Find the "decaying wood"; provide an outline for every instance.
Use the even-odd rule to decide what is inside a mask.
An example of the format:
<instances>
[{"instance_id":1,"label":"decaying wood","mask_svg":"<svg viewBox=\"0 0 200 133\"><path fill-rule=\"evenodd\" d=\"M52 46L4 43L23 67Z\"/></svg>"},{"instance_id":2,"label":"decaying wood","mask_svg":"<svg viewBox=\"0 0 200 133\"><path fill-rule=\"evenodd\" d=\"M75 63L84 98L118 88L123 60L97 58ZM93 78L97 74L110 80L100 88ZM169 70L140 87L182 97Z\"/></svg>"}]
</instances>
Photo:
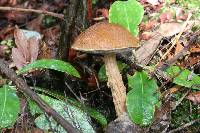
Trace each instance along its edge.
<instances>
[{"instance_id":1,"label":"decaying wood","mask_svg":"<svg viewBox=\"0 0 200 133\"><path fill-rule=\"evenodd\" d=\"M125 112L125 106L126 92L126 88L123 83L122 77L119 70L117 65L116 56L113 54L108 54L110 55L105 55L104 58L105 66L106 70L106 74L108 78L108 82L107 84L109 88L111 88L112 95L114 104L115 105L115 109L118 117L119 116L124 112Z\"/></svg>"},{"instance_id":2,"label":"decaying wood","mask_svg":"<svg viewBox=\"0 0 200 133\"><path fill-rule=\"evenodd\" d=\"M13 71L15 70L9 69L9 68L6 62L2 59L0 59L0 73L4 75L10 79L16 86L18 89L28 96L39 106L42 111L46 113L50 116L64 128L67 132L72 133L76 133L76 131L74 127L59 114L53 109L45 102L35 93L30 88L23 79L16 75L17 74Z\"/></svg>"},{"instance_id":3,"label":"decaying wood","mask_svg":"<svg viewBox=\"0 0 200 133\"><path fill-rule=\"evenodd\" d=\"M69 49L71 46L72 35L73 31L75 28L75 19L77 16L77 11L79 7L80 3L80 1L78 0L70 0L69 3L69 5L67 9L65 15L64 13L65 18L64 21L61 22L61 34L59 44L57 55L57 58L63 60L67 60L68 55L69 53Z\"/></svg>"}]
</instances>

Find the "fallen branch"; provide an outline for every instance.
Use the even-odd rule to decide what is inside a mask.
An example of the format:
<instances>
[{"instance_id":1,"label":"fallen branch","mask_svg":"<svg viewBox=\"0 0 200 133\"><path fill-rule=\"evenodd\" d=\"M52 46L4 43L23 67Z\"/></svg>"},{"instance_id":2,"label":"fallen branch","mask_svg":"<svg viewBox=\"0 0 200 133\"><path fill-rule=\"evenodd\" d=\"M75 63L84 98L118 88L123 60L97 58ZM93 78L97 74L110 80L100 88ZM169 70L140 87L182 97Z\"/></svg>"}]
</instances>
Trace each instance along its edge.
<instances>
[{"instance_id":1,"label":"fallen branch","mask_svg":"<svg viewBox=\"0 0 200 133\"><path fill-rule=\"evenodd\" d=\"M76 133L76 131L74 127L60 115L45 102L35 93L30 88L23 79L16 75L16 74L13 69L9 69L7 63L2 59L0 59L0 73L5 75L7 77L15 84L18 89L30 97L40 108L43 112L47 113L48 116L52 116L52 118L62 126L67 132L72 133Z\"/></svg>"},{"instance_id":2,"label":"fallen branch","mask_svg":"<svg viewBox=\"0 0 200 133\"><path fill-rule=\"evenodd\" d=\"M29 9L20 8L10 7L0 7L0 10L5 11L10 11L25 12L31 12L41 14L46 14L47 15L56 17L60 19L64 20L64 15L63 14L59 14L47 11L43 10Z\"/></svg>"}]
</instances>

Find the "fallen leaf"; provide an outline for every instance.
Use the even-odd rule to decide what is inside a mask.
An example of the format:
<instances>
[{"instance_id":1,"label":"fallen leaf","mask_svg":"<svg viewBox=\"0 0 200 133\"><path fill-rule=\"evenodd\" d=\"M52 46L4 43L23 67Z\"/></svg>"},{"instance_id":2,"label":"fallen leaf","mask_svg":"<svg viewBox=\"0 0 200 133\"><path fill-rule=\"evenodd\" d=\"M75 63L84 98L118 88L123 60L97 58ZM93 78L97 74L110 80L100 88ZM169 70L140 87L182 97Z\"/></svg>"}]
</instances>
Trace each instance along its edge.
<instances>
[{"instance_id":1,"label":"fallen leaf","mask_svg":"<svg viewBox=\"0 0 200 133\"><path fill-rule=\"evenodd\" d=\"M17 48L21 53L25 59L26 60L30 59L29 58L28 47L28 41L26 37L24 35L23 31L19 29L16 29L14 32L15 43L17 47Z\"/></svg>"},{"instance_id":2,"label":"fallen leaf","mask_svg":"<svg viewBox=\"0 0 200 133\"><path fill-rule=\"evenodd\" d=\"M186 98L193 102L195 104L200 104L200 91L196 92L189 93L189 94Z\"/></svg>"},{"instance_id":3,"label":"fallen leaf","mask_svg":"<svg viewBox=\"0 0 200 133\"><path fill-rule=\"evenodd\" d=\"M29 35L25 35L25 32L22 31L24 30L16 29L14 32L15 43L17 47L18 48L12 48L12 53L11 55L14 63L17 68L19 69L27 64L32 62L36 60L38 55L39 49L39 41L38 37L30 36L30 33ZM26 31L27 32L29 33L30 32ZM33 33L32 31L31 33Z\"/></svg>"},{"instance_id":4,"label":"fallen leaf","mask_svg":"<svg viewBox=\"0 0 200 133\"><path fill-rule=\"evenodd\" d=\"M177 42L176 44L175 51L174 55L175 53L175 55L179 53L184 47L182 46L180 42Z\"/></svg>"},{"instance_id":5,"label":"fallen leaf","mask_svg":"<svg viewBox=\"0 0 200 133\"><path fill-rule=\"evenodd\" d=\"M162 24L166 22L170 22L168 21L171 20L173 17L173 13L170 11L166 11L166 12L161 14L159 18L160 20L161 25Z\"/></svg>"},{"instance_id":6,"label":"fallen leaf","mask_svg":"<svg viewBox=\"0 0 200 133\"><path fill-rule=\"evenodd\" d=\"M16 67L19 69L26 65L26 60L22 54L20 50L19 52L19 49L15 48L12 48L12 59Z\"/></svg>"},{"instance_id":7,"label":"fallen leaf","mask_svg":"<svg viewBox=\"0 0 200 133\"><path fill-rule=\"evenodd\" d=\"M35 37L31 37L28 41L29 46L28 44L28 46L30 57L29 61L32 62L36 60L38 56L39 50L39 42Z\"/></svg>"},{"instance_id":8,"label":"fallen leaf","mask_svg":"<svg viewBox=\"0 0 200 133\"><path fill-rule=\"evenodd\" d=\"M33 30L39 32L41 32L43 27L42 25L42 21L44 17L45 16L41 15L40 16L34 19L26 24L28 26L26 26L29 30Z\"/></svg>"},{"instance_id":9,"label":"fallen leaf","mask_svg":"<svg viewBox=\"0 0 200 133\"><path fill-rule=\"evenodd\" d=\"M160 27L157 31L158 33L165 37L173 36L174 35L180 32L181 32L182 28L183 28L183 24L179 23L164 23L163 25L162 23Z\"/></svg>"},{"instance_id":10,"label":"fallen leaf","mask_svg":"<svg viewBox=\"0 0 200 133\"><path fill-rule=\"evenodd\" d=\"M53 56L57 54L55 53L56 54L52 54L52 50L50 48L46 43L42 41L40 45L42 45L40 47L40 51L38 57L38 59L49 59L56 56Z\"/></svg>"},{"instance_id":11,"label":"fallen leaf","mask_svg":"<svg viewBox=\"0 0 200 133\"><path fill-rule=\"evenodd\" d=\"M172 52L170 52L167 54L168 60L172 59L174 56L175 55L179 53L184 47L182 46L180 42L177 42L175 46L174 45L175 49L175 52L170 53Z\"/></svg>"},{"instance_id":12,"label":"fallen leaf","mask_svg":"<svg viewBox=\"0 0 200 133\"><path fill-rule=\"evenodd\" d=\"M187 14L183 9L179 7L175 7L174 10L175 8L176 15L176 19L177 21L182 20L186 20L188 16L188 12Z\"/></svg>"},{"instance_id":13,"label":"fallen leaf","mask_svg":"<svg viewBox=\"0 0 200 133\"><path fill-rule=\"evenodd\" d=\"M199 53L200 51L200 44L196 44L196 45L191 47L190 50L191 53Z\"/></svg>"},{"instance_id":14,"label":"fallen leaf","mask_svg":"<svg viewBox=\"0 0 200 133\"><path fill-rule=\"evenodd\" d=\"M44 30L43 29L44 39L45 41L48 46L55 46L55 44L58 44L58 40L60 31L60 29L59 25L58 25L51 27Z\"/></svg>"},{"instance_id":15,"label":"fallen leaf","mask_svg":"<svg viewBox=\"0 0 200 133\"><path fill-rule=\"evenodd\" d=\"M158 25L160 24L155 20L150 20L149 22L145 23L141 23L140 26L140 30L144 31L153 30L151 29Z\"/></svg>"}]
</instances>

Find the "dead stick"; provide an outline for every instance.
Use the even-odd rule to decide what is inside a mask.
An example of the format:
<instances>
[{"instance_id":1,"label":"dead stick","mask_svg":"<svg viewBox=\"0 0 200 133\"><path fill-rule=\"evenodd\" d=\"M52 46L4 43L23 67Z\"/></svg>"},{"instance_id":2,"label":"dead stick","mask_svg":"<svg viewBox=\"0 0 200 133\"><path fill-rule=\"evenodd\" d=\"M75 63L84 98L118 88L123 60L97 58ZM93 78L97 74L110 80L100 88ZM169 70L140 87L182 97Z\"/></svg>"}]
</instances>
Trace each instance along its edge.
<instances>
[{"instance_id":1,"label":"dead stick","mask_svg":"<svg viewBox=\"0 0 200 133\"><path fill-rule=\"evenodd\" d=\"M0 73L3 74L11 80L16 86L19 89L24 93L30 97L40 108L43 112L45 112L50 116L64 128L67 132L72 133L76 133L76 131L74 127L60 115L45 102L35 93L30 88L25 82L23 79L16 75L16 74L13 69L9 69L7 63L2 59L0 59Z\"/></svg>"},{"instance_id":2,"label":"dead stick","mask_svg":"<svg viewBox=\"0 0 200 133\"><path fill-rule=\"evenodd\" d=\"M59 14L47 11L43 10L29 9L20 8L10 7L0 7L0 10L5 11L11 11L26 12L31 12L40 14L44 14L56 17L60 19L64 20L64 15L63 14Z\"/></svg>"},{"instance_id":3,"label":"dead stick","mask_svg":"<svg viewBox=\"0 0 200 133\"><path fill-rule=\"evenodd\" d=\"M200 122L200 119L197 119L192 121L188 123L186 123L186 124L179 127L168 132L171 133L175 133L184 129L187 127L188 127L194 124L195 123Z\"/></svg>"}]
</instances>

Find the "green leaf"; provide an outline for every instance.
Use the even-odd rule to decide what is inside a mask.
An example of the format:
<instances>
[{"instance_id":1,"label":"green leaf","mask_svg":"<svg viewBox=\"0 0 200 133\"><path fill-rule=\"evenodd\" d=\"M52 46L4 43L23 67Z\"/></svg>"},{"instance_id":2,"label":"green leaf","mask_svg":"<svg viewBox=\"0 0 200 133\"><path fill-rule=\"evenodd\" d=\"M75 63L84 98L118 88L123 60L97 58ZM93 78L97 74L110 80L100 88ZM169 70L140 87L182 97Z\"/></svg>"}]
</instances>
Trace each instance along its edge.
<instances>
[{"instance_id":1,"label":"green leaf","mask_svg":"<svg viewBox=\"0 0 200 133\"><path fill-rule=\"evenodd\" d=\"M66 100L70 105L78 108L86 113L94 119L100 124L104 127L108 126L107 125L107 121L104 115L103 115L97 111L93 108L86 106L82 105L81 103L74 99L70 98L65 98Z\"/></svg>"},{"instance_id":2,"label":"green leaf","mask_svg":"<svg viewBox=\"0 0 200 133\"><path fill-rule=\"evenodd\" d=\"M93 108L86 106L83 105L83 104L76 100L72 98L68 97L66 97L62 95L57 92L53 92L44 88L34 87L35 90L41 92L39 93L43 92L41 93L51 96L60 100L63 101L67 102L69 105L74 107L86 113L94 119L100 124L104 127L108 126L107 125L107 121L104 115L103 115L97 111Z\"/></svg>"},{"instance_id":3,"label":"green leaf","mask_svg":"<svg viewBox=\"0 0 200 133\"><path fill-rule=\"evenodd\" d=\"M98 0L92 0L92 4L96 4Z\"/></svg>"},{"instance_id":4,"label":"green leaf","mask_svg":"<svg viewBox=\"0 0 200 133\"><path fill-rule=\"evenodd\" d=\"M187 70L189 69L182 70L177 66L170 66L166 71L167 75L171 77L172 79L173 77L173 83L177 84L178 85L194 89L196 89L200 90L200 76L199 76L191 71Z\"/></svg>"},{"instance_id":5,"label":"green leaf","mask_svg":"<svg viewBox=\"0 0 200 133\"><path fill-rule=\"evenodd\" d=\"M109 22L111 23L115 23L121 25L126 28L131 32L133 36L137 36L139 29L138 31L138 26L140 23L142 19L144 12L143 6L138 2L135 0L129 0L127 1L115 1L111 6L109 12Z\"/></svg>"},{"instance_id":6,"label":"green leaf","mask_svg":"<svg viewBox=\"0 0 200 133\"><path fill-rule=\"evenodd\" d=\"M57 100L44 95L40 95L41 98L46 102L54 109L64 118L70 122L73 126L78 128L83 133L95 133L94 129L93 128L90 124L90 120L88 116L81 110L71 105L66 102ZM37 126L38 127L46 130L50 129L49 125L50 125L51 122L51 128L55 129L56 129L57 132L66 133L66 131L60 126L58 126L56 121L55 121L51 118L48 119L50 120L47 120L44 114L43 114L36 118L35 122ZM33 102L29 102L30 108L33 115L37 113L38 109L34 103Z\"/></svg>"},{"instance_id":7,"label":"green leaf","mask_svg":"<svg viewBox=\"0 0 200 133\"><path fill-rule=\"evenodd\" d=\"M15 92L15 90L13 90L11 86L5 85L4 86L0 88L0 129L2 128L14 126L12 125L15 123L18 116L19 111L20 107L19 100Z\"/></svg>"},{"instance_id":8,"label":"green leaf","mask_svg":"<svg viewBox=\"0 0 200 133\"><path fill-rule=\"evenodd\" d=\"M130 117L133 122L142 126L146 126L150 124L152 122L155 110L155 108L158 104L159 102L158 98L159 94L157 91L158 87L154 79L149 79L147 74L143 71L144 72L137 72L132 76L128 75L128 85L129 89L131 89L128 93L126 99L126 103L127 111Z\"/></svg>"},{"instance_id":9,"label":"green leaf","mask_svg":"<svg viewBox=\"0 0 200 133\"><path fill-rule=\"evenodd\" d=\"M51 69L63 72L65 72L70 75L80 78L80 76L78 72L70 63L59 60L51 59L43 59L41 60L37 60L34 62L30 64L29 64L21 69L19 70L18 74L22 74L28 72L33 69L45 69L43 68Z\"/></svg>"},{"instance_id":10,"label":"green leaf","mask_svg":"<svg viewBox=\"0 0 200 133\"><path fill-rule=\"evenodd\" d=\"M100 81L106 81L107 79L105 68L105 65L102 65L98 73L98 77ZM117 62L119 70L120 70L121 73L123 69L127 67L127 65L126 64L121 62Z\"/></svg>"}]
</instances>

